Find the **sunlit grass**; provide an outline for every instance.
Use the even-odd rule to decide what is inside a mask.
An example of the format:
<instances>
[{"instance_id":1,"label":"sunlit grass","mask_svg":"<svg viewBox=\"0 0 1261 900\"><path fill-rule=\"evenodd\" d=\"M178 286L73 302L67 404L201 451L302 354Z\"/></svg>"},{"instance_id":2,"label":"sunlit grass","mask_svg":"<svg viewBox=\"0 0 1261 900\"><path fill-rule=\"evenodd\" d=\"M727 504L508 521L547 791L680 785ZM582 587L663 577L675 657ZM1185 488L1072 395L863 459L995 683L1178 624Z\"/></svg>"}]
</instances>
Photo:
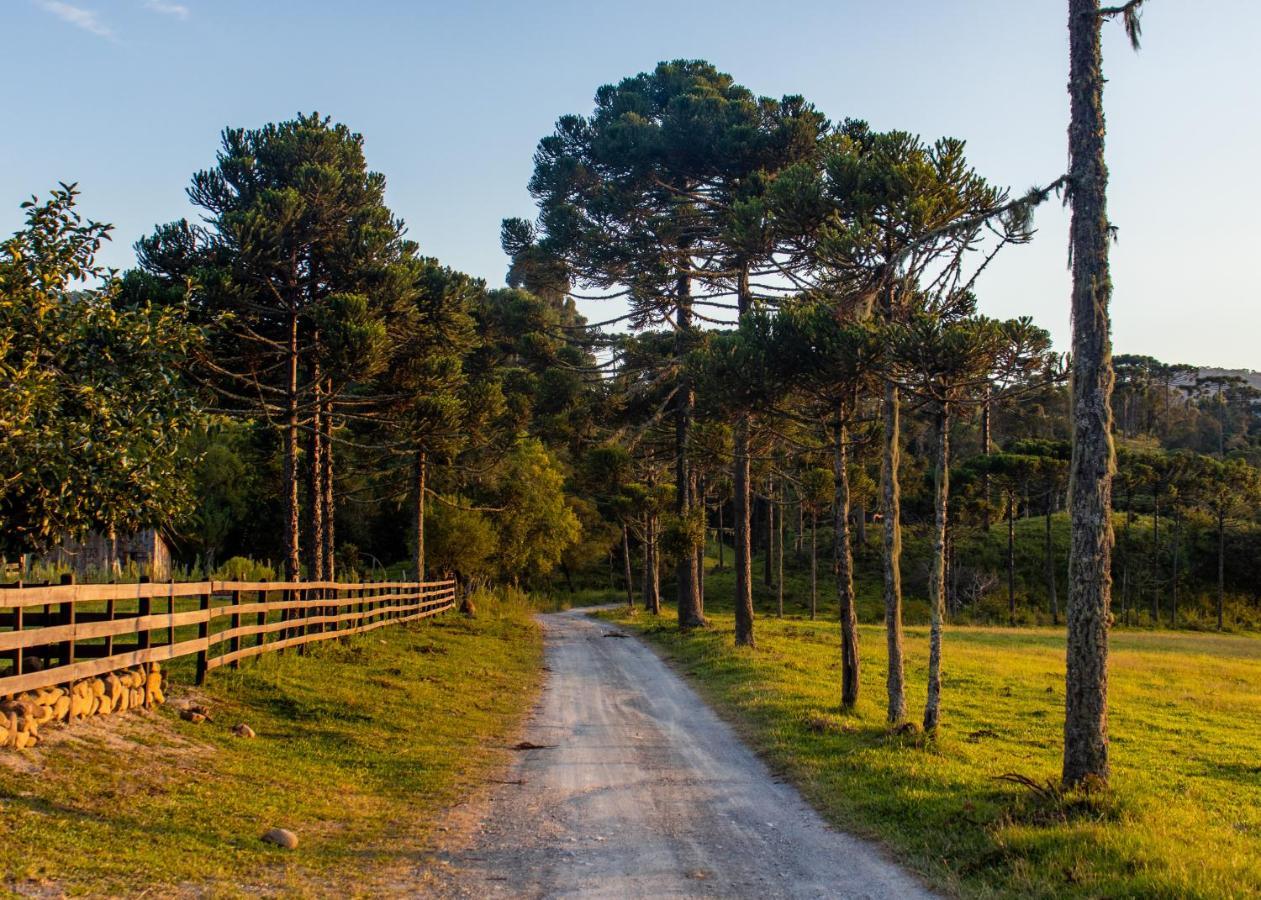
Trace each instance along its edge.
<instances>
[{"instance_id":1,"label":"sunlit grass","mask_svg":"<svg viewBox=\"0 0 1261 900\"><path fill-rule=\"evenodd\" d=\"M799 618L774 619L764 611L757 624L757 649L736 649L724 580L711 578L706 611L714 626L682 637L670 610L658 622L646 615L613 614L646 637L695 681L706 696L836 825L879 840L939 889L974 896L1246 896L1261 892L1261 642L1253 637L1151 632L1119 632L1114 635L1111 674L1113 790L1105 796L1044 797L998 777L1013 772L1043 784L1058 777L1062 742L1064 658L1062 631L1051 629L951 628L945 637L944 724L937 740L889 734L884 724L885 634L879 625L862 626L862 701L853 713L839 712L839 642L833 602L825 605L826 618L813 622ZM907 628L908 698L914 717L922 710L926 679L927 629Z\"/></svg>"},{"instance_id":2,"label":"sunlit grass","mask_svg":"<svg viewBox=\"0 0 1261 900\"><path fill-rule=\"evenodd\" d=\"M473 620L454 613L337 642L314 644L308 654L266 655L237 671L215 670L201 695L213 710L214 722L196 726L179 720L170 706L154 716L135 714L65 732L65 738L34 754L12 754L0 768L0 869L9 888L42 885L73 893L133 895L148 887L158 896L174 887L219 895L273 890L317 895L374 893L399 872L412 873L443 811L485 780L534 695L540 678L541 636L523 599L503 603L482 595ZM260 834L274 825L296 831L302 844L292 854L260 843ZM228 728L245 721L259 734L253 741L230 737ZM172 676L187 685L189 669L181 665Z\"/></svg>"}]
</instances>

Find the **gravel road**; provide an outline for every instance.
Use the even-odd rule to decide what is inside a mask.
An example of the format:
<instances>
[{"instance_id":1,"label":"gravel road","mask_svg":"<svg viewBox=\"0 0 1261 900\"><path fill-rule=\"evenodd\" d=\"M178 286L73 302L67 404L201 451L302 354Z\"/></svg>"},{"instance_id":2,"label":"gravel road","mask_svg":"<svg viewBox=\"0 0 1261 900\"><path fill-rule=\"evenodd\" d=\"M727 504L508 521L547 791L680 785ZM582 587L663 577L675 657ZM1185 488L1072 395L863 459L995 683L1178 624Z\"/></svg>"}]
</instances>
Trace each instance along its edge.
<instances>
[{"instance_id":1,"label":"gravel road","mask_svg":"<svg viewBox=\"0 0 1261 900\"><path fill-rule=\"evenodd\" d=\"M642 643L579 611L544 615L548 683L523 739L542 747L521 751L517 765L477 811L468 847L445 854L439 880L426 891L449 897L801 897L910 898L930 896L914 878L884 858L875 847L829 828L789 785L779 782L678 676Z\"/></svg>"}]
</instances>

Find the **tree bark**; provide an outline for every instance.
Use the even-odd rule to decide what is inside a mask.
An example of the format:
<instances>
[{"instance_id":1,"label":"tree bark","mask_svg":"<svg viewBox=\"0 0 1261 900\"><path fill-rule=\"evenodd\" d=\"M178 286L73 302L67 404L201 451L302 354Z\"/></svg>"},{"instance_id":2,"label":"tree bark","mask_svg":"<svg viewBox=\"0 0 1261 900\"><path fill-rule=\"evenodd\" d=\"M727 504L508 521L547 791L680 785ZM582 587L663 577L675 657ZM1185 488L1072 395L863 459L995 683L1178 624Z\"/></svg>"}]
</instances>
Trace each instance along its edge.
<instances>
[{"instance_id":1,"label":"tree bark","mask_svg":"<svg viewBox=\"0 0 1261 900\"><path fill-rule=\"evenodd\" d=\"M335 550L334 462L334 446L332 440L332 383L331 378L326 384L324 409L322 417L323 431L323 454L322 459L324 517L324 546L325 580L332 581L336 579Z\"/></svg>"},{"instance_id":2,"label":"tree bark","mask_svg":"<svg viewBox=\"0 0 1261 900\"><path fill-rule=\"evenodd\" d=\"M885 383L882 476L884 573L884 596L888 661L887 684L888 701L887 718L891 724L902 722L907 714L905 697L902 616L902 595L900 565L902 547L900 521L900 490L898 470L900 458L899 393L896 384L890 381Z\"/></svg>"},{"instance_id":3,"label":"tree bark","mask_svg":"<svg viewBox=\"0 0 1261 900\"><path fill-rule=\"evenodd\" d=\"M717 568L722 571L725 567L725 536L724 517L723 512L725 503L721 502L717 504L717 547L718 557Z\"/></svg>"},{"instance_id":4,"label":"tree bark","mask_svg":"<svg viewBox=\"0 0 1261 900\"><path fill-rule=\"evenodd\" d=\"M325 572L324 551L325 547L323 470L322 381L317 365L313 365L311 374L313 395L311 428L308 435L307 484L308 506L307 553L307 570L310 578L317 581L323 580Z\"/></svg>"},{"instance_id":5,"label":"tree bark","mask_svg":"<svg viewBox=\"0 0 1261 900\"><path fill-rule=\"evenodd\" d=\"M1181 519L1175 505L1173 517L1172 566L1170 619L1170 628L1177 628L1178 596L1178 583L1181 527Z\"/></svg>"},{"instance_id":6,"label":"tree bark","mask_svg":"<svg viewBox=\"0 0 1261 900\"><path fill-rule=\"evenodd\" d=\"M676 400L675 421L676 467L676 512L683 524L689 522L693 511L695 491L695 475L690 463L690 444L695 404L695 392L689 376L684 373L680 378ZM699 627L705 624L699 592L699 581L696 563L696 553L689 549L680 554L676 570L678 623L681 628ZM689 349L692 326L690 287L690 277L685 273L679 273L677 281L677 328L675 340L676 356L681 359Z\"/></svg>"},{"instance_id":7,"label":"tree bark","mask_svg":"<svg viewBox=\"0 0 1261 900\"><path fill-rule=\"evenodd\" d=\"M776 509L776 530L775 541L776 575L775 579L777 600L778 617L783 619L784 611L784 589L783 566L785 529L784 525L786 496L786 485L782 478L779 483L778 502Z\"/></svg>"},{"instance_id":8,"label":"tree bark","mask_svg":"<svg viewBox=\"0 0 1261 900\"><path fill-rule=\"evenodd\" d=\"M933 731L938 727L940 714L942 633L945 614L945 568L949 483L949 409L947 403L942 403L937 415L938 449L934 475L934 517L935 521L933 551L929 573L929 596L931 615L927 695L923 726L926 732Z\"/></svg>"},{"instance_id":9,"label":"tree bark","mask_svg":"<svg viewBox=\"0 0 1261 900\"><path fill-rule=\"evenodd\" d=\"M749 424L746 417L742 417L736 424L734 436L734 509L735 623L735 639L737 646L755 646L754 627L754 613L752 597L751 546L751 512L749 438Z\"/></svg>"},{"instance_id":10,"label":"tree bark","mask_svg":"<svg viewBox=\"0 0 1261 900\"><path fill-rule=\"evenodd\" d=\"M1015 537L1014 533L1015 509L1015 490L1009 490L1007 515L1008 529L1007 552L1007 579L1009 610L1009 625L1013 627L1016 623L1016 608L1014 574L1015 568L1015 553L1014 549Z\"/></svg>"},{"instance_id":11,"label":"tree bark","mask_svg":"<svg viewBox=\"0 0 1261 900\"><path fill-rule=\"evenodd\" d=\"M810 534L811 538L810 545L810 575L811 583L810 618L814 621L817 617L817 512L813 505L810 512Z\"/></svg>"},{"instance_id":12,"label":"tree bark","mask_svg":"<svg viewBox=\"0 0 1261 900\"><path fill-rule=\"evenodd\" d=\"M1059 625L1059 615L1052 529L1052 492L1048 491L1046 500L1045 517L1044 561L1048 594L1054 625Z\"/></svg>"},{"instance_id":13,"label":"tree bark","mask_svg":"<svg viewBox=\"0 0 1261 900\"><path fill-rule=\"evenodd\" d=\"M622 529L622 549L623 553L625 585L628 608L633 608L634 604L631 558L630 554L629 529L627 524L623 522Z\"/></svg>"},{"instance_id":14,"label":"tree bark","mask_svg":"<svg viewBox=\"0 0 1261 900\"><path fill-rule=\"evenodd\" d=\"M651 515L648 521L647 562L645 590L645 603L650 612L655 615L660 615L661 609L660 578L660 569L658 555L658 519L656 515Z\"/></svg>"},{"instance_id":15,"label":"tree bark","mask_svg":"<svg viewBox=\"0 0 1261 900\"><path fill-rule=\"evenodd\" d=\"M292 311L289 323L288 368L286 389L287 415L285 430L285 526L284 536L285 576L287 581L299 581L301 576L300 555L299 441L298 352L298 314Z\"/></svg>"},{"instance_id":16,"label":"tree bark","mask_svg":"<svg viewBox=\"0 0 1261 900\"><path fill-rule=\"evenodd\" d=\"M768 478L766 485L766 494L763 505L765 512L765 532L763 570L763 583L768 588L773 586L773 576L772 571L774 547L775 519L775 509L772 497L774 490L773 478Z\"/></svg>"},{"instance_id":17,"label":"tree bark","mask_svg":"<svg viewBox=\"0 0 1261 900\"><path fill-rule=\"evenodd\" d=\"M1217 609L1217 630L1222 631L1224 627L1224 584L1225 536L1225 511L1219 511L1217 518L1218 560Z\"/></svg>"},{"instance_id":18,"label":"tree bark","mask_svg":"<svg viewBox=\"0 0 1261 900\"><path fill-rule=\"evenodd\" d=\"M425 581L425 516L427 477L427 453L423 450L417 450L415 457L415 467L414 471L415 485L415 504L414 509L416 532L416 541L414 563L417 581Z\"/></svg>"},{"instance_id":19,"label":"tree bark","mask_svg":"<svg viewBox=\"0 0 1261 900\"><path fill-rule=\"evenodd\" d=\"M1111 355L1109 307L1111 290L1108 259L1109 223L1106 211L1107 170L1104 159L1105 124L1102 102L1103 83L1099 0L1069 0L1071 123L1069 128L1072 274L1072 445L1070 506L1071 532L1067 641L1065 738L1062 778L1070 786L1094 779L1106 783L1110 773L1107 711L1109 620L1111 593L1111 558L1114 540L1111 517L1112 481L1115 468L1111 403L1114 379Z\"/></svg>"},{"instance_id":20,"label":"tree bark","mask_svg":"<svg viewBox=\"0 0 1261 900\"><path fill-rule=\"evenodd\" d=\"M981 409L981 451L983 455L990 457L992 450L991 389L987 383ZM989 472L985 471L982 476L982 491L983 495L982 514L982 529L988 533L991 528L991 514L989 506L991 498L991 480Z\"/></svg>"},{"instance_id":21,"label":"tree bark","mask_svg":"<svg viewBox=\"0 0 1261 900\"><path fill-rule=\"evenodd\" d=\"M844 709L852 709L858 699L860 666L853 572L853 565L849 524L850 494L848 472L848 447L847 410L843 405L839 408L834 450L835 488L834 516L835 532L834 544L837 567L837 592L841 623L841 667L842 673L841 704Z\"/></svg>"}]
</instances>

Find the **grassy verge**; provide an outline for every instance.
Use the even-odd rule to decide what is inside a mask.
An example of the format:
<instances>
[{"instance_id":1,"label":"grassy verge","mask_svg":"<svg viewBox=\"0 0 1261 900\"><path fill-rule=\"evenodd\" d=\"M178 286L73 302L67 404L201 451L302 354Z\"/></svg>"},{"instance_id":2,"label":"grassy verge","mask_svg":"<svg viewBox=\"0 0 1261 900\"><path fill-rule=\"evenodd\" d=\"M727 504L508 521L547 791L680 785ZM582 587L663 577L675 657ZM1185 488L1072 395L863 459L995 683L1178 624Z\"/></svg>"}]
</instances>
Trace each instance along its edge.
<instances>
[{"instance_id":1,"label":"grassy verge","mask_svg":"<svg viewBox=\"0 0 1261 900\"><path fill-rule=\"evenodd\" d=\"M1053 629L951 628L945 640L944 730L937 740L889 734L884 725L884 643L880 626L863 626L862 701L851 715L839 712L838 630L831 603L823 607L827 620L760 618L756 650L734 648L732 615L711 588L706 612L715 626L683 637L674 626L672 610L657 620L645 615L609 614L643 636L694 680L710 701L837 826L878 840L939 889L968 896L1089 896L1202 897L1254 896L1261 891L1261 764L1257 757L1261 704L1261 639L1162 632L1116 633L1112 659L1113 787L1109 795L1063 797L998 778L1011 772L1044 786L1058 774L1063 710L1063 638ZM914 711L922 709L927 663L927 629L907 629L908 698Z\"/></svg>"},{"instance_id":2,"label":"grassy verge","mask_svg":"<svg viewBox=\"0 0 1261 900\"><path fill-rule=\"evenodd\" d=\"M524 599L498 600L483 595L473 620L453 613L407 626L386 628L340 643L315 644L307 655L267 655L237 671L216 670L203 691L177 690L170 705L156 714L137 713L56 731L45 747L0 758L0 865L5 887L14 892L134 894L143 889L228 896L261 892L363 895L411 883L442 812L478 784L506 755L502 749L530 706L540 680L541 636ZM174 707L191 696L211 706L215 722L195 725L179 720ZM292 852L269 847L258 839L271 826L296 832L301 846ZM259 735L253 740L231 737L229 728L247 722ZM171 680L187 684L187 669L175 669Z\"/></svg>"}]
</instances>

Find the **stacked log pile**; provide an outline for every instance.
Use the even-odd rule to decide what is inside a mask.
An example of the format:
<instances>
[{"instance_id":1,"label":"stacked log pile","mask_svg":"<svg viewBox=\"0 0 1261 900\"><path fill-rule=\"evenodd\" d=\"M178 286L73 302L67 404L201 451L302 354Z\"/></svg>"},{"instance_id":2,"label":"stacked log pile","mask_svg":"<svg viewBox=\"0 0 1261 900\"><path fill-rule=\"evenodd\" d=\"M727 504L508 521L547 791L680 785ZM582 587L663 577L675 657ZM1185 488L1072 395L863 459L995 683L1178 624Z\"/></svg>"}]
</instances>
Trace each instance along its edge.
<instances>
[{"instance_id":1,"label":"stacked log pile","mask_svg":"<svg viewBox=\"0 0 1261 900\"><path fill-rule=\"evenodd\" d=\"M144 666L113 672L99 677L84 679L65 686L45 688L0 699L0 746L20 749L36 746L40 741L39 727L52 723L81 721L91 716L108 715L142 707L150 707L165 702L160 665L155 662Z\"/></svg>"}]
</instances>

